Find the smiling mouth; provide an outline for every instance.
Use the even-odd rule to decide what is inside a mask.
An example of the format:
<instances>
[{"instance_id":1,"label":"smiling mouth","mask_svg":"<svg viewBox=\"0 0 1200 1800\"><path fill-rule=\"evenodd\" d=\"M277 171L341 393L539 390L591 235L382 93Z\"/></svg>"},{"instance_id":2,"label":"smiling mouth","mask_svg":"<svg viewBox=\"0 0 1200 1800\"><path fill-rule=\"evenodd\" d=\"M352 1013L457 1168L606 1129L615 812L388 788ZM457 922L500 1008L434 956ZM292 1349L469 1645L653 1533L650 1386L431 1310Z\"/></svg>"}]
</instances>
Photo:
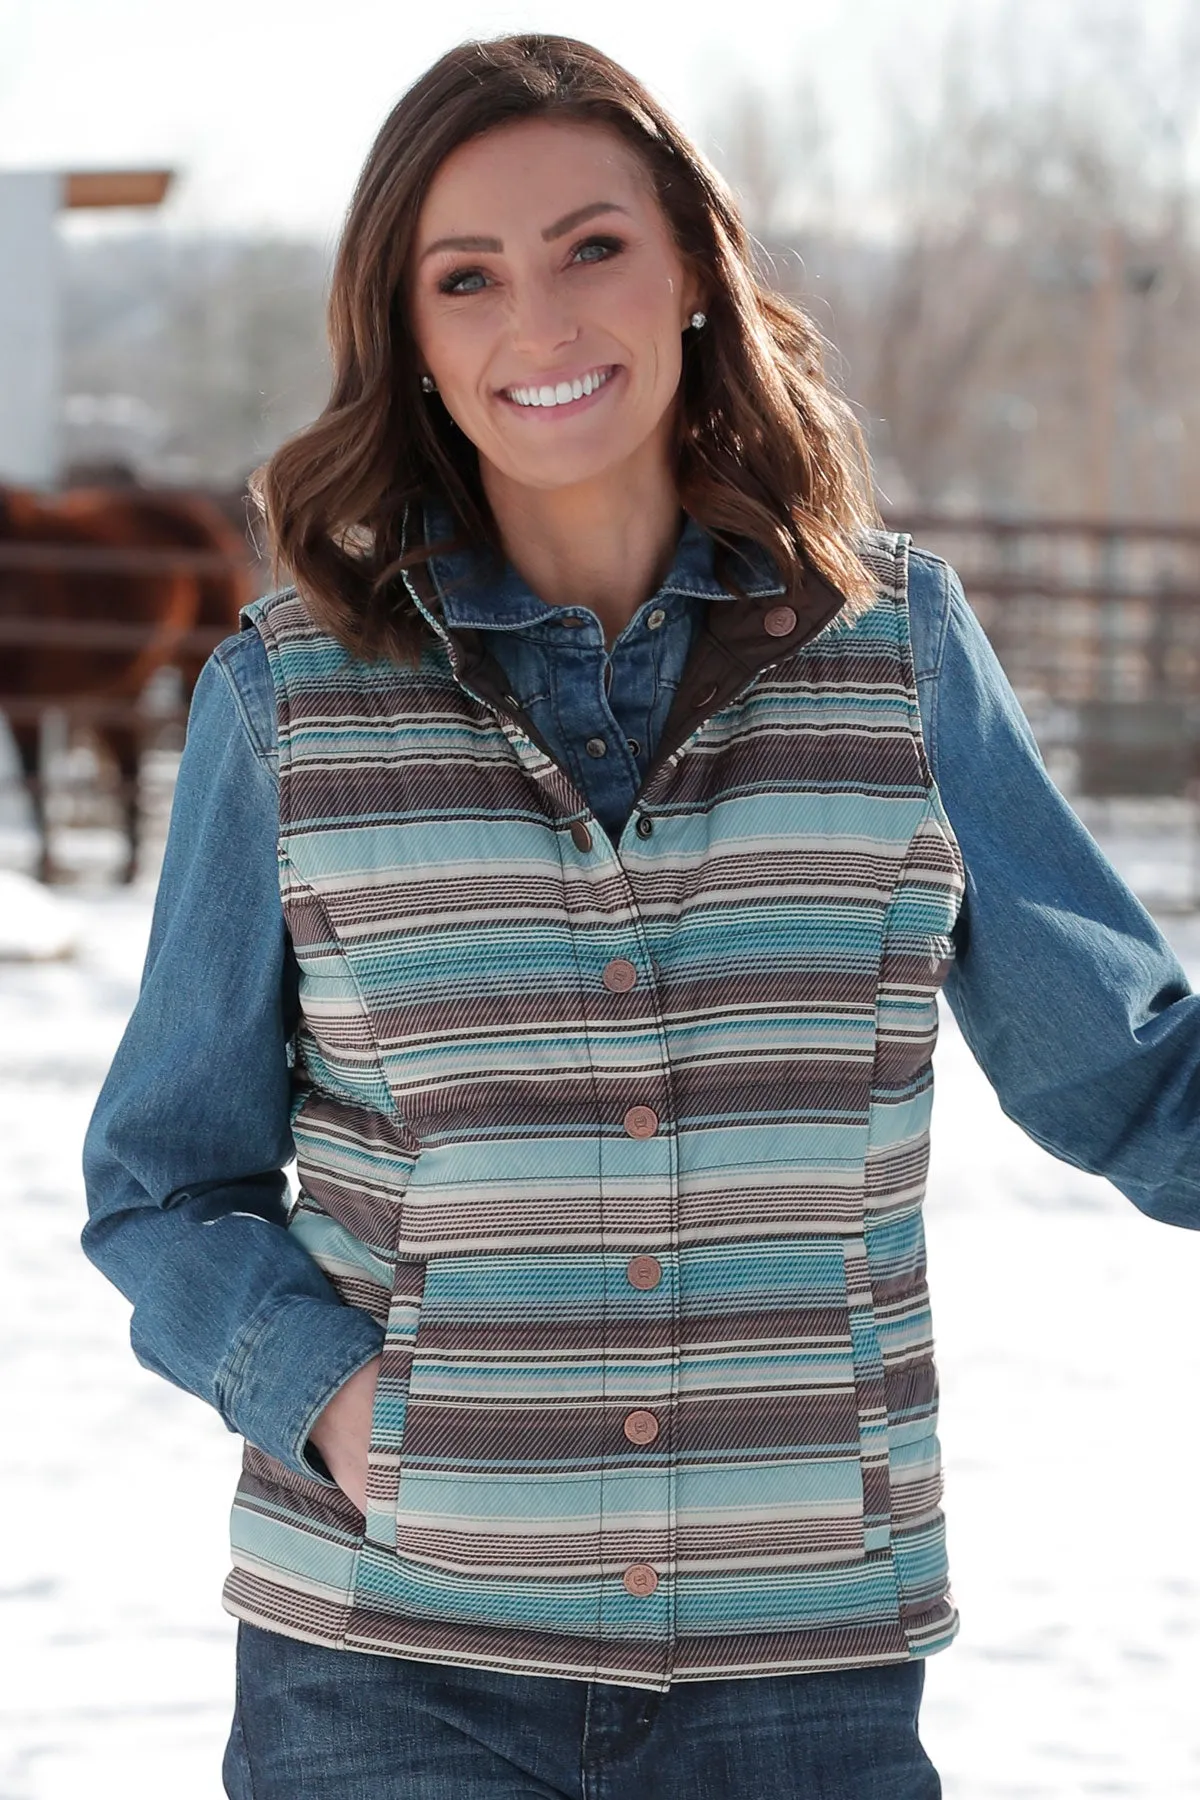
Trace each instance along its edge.
<instances>
[{"instance_id":1,"label":"smiling mouth","mask_svg":"<svg viewBox=\"0 0 1200 1800\"><path fill-rule=\"evenodd\" d=\"M518 407L548 409L571 405L590 396L609 383L616 371L616 365L607 365L587 371L584 375L550 385L528 386L516 386L501 390L501 397Z\"/></svg>"}]
</instances>

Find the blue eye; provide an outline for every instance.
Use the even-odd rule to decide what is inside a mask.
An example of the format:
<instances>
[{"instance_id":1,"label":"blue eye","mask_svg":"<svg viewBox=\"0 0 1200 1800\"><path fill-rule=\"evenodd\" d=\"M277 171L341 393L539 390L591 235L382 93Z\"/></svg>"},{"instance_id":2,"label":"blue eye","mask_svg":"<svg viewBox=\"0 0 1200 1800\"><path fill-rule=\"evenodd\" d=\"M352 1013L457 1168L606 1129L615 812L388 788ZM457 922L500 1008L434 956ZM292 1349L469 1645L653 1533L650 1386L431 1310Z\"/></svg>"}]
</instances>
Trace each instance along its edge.
<instances>
[{"instance_id":1,"label":"blue eye","mask_svg":"<svg viewBox=\"0 0 1200 1800\"><path fill-rule=\"evenodd\" d=\"M619 239L611 237L593 237L580 244L574 253L576 259L592 262L608 260L610 256L620 253L624 246ZM584 254L598 250L598 255Z\"/></svg>"},{"instance_id":2,"label":"blue eye","mask_svg":"<svg viewBox=\"0 0 1200 1800\"><path fill-rule=\"evenodd\" d=\"M480 291L480 287L464 285L468 283L478 282L481 286L486 283L486 278L481 270L462 270L452 272L443 278L438 284L439 291L446 294L466 294Z\"/></svg>"},{"instance_id":3,"label":"blue eye","mask_svg":"<svg viewBox=\"0 0 1200 1800\"><path fill-rule=\"evenodd\" d=\"M452 270L438 281L437 286L440 293L450 296L464 296L481 292L492 283L484 270L467 268ZM573 262L591 264L603 262L622 252L625 246L621 239L608 236L596 236L583 241L575 247L571 258Z\"/></svg>"}]
</instances>

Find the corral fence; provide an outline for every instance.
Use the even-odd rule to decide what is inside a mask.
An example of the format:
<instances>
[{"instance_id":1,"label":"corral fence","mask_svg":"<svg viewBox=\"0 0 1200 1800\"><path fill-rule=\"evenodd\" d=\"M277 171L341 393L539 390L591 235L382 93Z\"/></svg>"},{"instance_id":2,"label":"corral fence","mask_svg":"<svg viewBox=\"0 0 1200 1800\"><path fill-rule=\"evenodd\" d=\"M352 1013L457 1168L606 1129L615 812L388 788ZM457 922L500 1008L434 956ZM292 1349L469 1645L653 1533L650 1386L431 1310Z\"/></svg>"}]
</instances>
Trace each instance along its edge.
<instances>
[{"instance_id":1,"label":"corral fence","mask_svg":"<svg viewBox=\"0 0 1200 1800\"><path fill-rule=\"evenodd\" d=\"M50 829L117 827L122 823L122 797L111 770L95 752L96 735L115 728L135 729L143 751L142 812L151 837L162 837L187 718L187 702L173 658L205 656L237 626L230 624L180 629L171 624L102 619L74 620L0 611L0 659L5 649L28 649L52 653L57 649L105 655L126 652L131 663L148 649L161 652L161 664L136 698L105 693L102 682L95 693L65 693L52 682L50 691L0 692L0 716L14 726L37 724L39 733L38 782ZM0 542L0 578L16 575L8 590L19 592L19 575L44 573L127 577L131 583L150 576L250 574L255 586L264 585L251 544L243 557L221 551L171 546L68 545Z\"/></svg>"},{"instance_id":2,"label":"corral fence","mask_svg":"<svg viewBox=\"0 0 1200 1800\"><path fill-rule=\"evenodd\" d=\"M168 547L69 546L0 542L0 576L8 571L116 575L135 581L140 577L185 574L210 575L254 572L250 552L243 558L216 551ZM160 646L165 657L207 655L235 626L176 629L170 622L132 623L116 620L69 620L0 613L0 651L7 647L129 652L131 660L145 650ZM105 695L11 694L0 691L0 712L11 720L40 720L50 711L75 724L135 725L152 720L159 728L184 725L188 708L182 701L171 705L144 694L135 699L109 699Z\"/></svg>"},{"instance_id":3,"label":"corral fence","mask_svg":"<svg viewBox=\"0 0 1200 1800\"><path fill-rule=\"evenodd\" d=\"M1099 836L1142 831L1158 845L1168 838L1175 848L1175 873L1164 880L1148 871L1140 887L1150 903L1200 906L1200 527L1131 522L1008 519L910 513L887 522L952 563L1028 715L1051 773ZM186 716L186 697L161 678L135 702L92 697L0 693L0 711L14 721L36 717L43 722L47 763L58 763L60 788L72 786L62 753L82 727L136 723L150 748L178 749ZM69 547L0 543L0 573L47 570L138 575L248 571L260 590L266 579L257 550L248 540L244 562L220 552L166 548ZM165 628L112 621L79 622L2 616L0 644L141 651L162 637ZM220 628L177 632L170 637L171 652L207 653L226 632ZM76 781L75 812L86 811L86 779ZM241 500L218 496L227 513L235 513ZM46 767L47 786L55 786L55 770Z\"/></svg>"},{"instance_id":4,"label":"corral fence","mask_svg":"<svg viewBox=\"0 0 1200 1800\"><path fill-rule=\"evenodd\" d=\"M0 542L0 572L125 576L134 581L145 576L245 574L251 567L251 557L235 557L222 552L169 547L109 546L73 546ZM133 623L116 620L72 620L0 613L0 647L130 652L130 658L159 645L167 655L207 655L234 627L176 629L169 622ZM0 692L0 709L9 719L39 719L46 710L59 711L74 721L133 724L148 716L144 700L107 700L103 695L11 694ZM150 708L154 718L180 723L186 720L186 706L166 709Z\"/></svg>"},{"instance_id":5,"label":"corral fence","mask_svg":"<svg viewBox=\"0 0 1200 1800\"><path fill-rule=\"evenodd\" d=\"M1195 910L1200 904L1200 527L1124 521L1110 524L1071 519L1019 520L910 514L890 522L952 564L1027 714L1050 772L1101 842L1120 848L1122 866L1148 904L1161 909Z\"/></svg>"}]
</instances>

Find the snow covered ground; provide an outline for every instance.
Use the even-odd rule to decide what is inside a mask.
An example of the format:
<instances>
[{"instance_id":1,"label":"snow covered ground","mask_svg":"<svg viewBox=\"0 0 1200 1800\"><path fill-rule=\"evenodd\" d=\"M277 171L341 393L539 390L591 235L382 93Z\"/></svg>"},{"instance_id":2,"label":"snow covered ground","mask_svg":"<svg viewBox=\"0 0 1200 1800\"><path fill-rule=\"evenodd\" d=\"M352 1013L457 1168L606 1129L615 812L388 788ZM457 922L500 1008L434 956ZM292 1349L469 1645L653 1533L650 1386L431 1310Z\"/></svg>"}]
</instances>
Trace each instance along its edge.
<instances>
[{"instance_id":1,"label":"snow covered ground","mask_svg":"<svg viewBox=\"0 0 1200 1800\"><path fill-rule=\"evenodd\" d=\"M929 1662L923 1732L951 1800L1070 1800L1087 1795L1192 1800L1200 1793L1200 1358L1197 1342L1200 1236L1151 1224L1108 1185L1055 1162L1006 1121L946 1012L939 1051L928 1225L931 1283L940 1356L950 1558L964 1628L955 1646ZM239 1444L201 1404L138 1368L127 1346L127 1307L81 1257L79 1144L96 1092L134 998L149 918L150 886L123 893L84 881L69 893L80 948L75 959L0 963L0 1231L0 1373L5 1411L0 1616L6 1675L0 1693L0 1800L221 1800L219 1764L232 1704L233 1622L218 1605ZM1200 920L1173 917L1163 924L1200 987ZM1137 876L1157 864L1143 843Z\"/></svg>"}]
</instances>

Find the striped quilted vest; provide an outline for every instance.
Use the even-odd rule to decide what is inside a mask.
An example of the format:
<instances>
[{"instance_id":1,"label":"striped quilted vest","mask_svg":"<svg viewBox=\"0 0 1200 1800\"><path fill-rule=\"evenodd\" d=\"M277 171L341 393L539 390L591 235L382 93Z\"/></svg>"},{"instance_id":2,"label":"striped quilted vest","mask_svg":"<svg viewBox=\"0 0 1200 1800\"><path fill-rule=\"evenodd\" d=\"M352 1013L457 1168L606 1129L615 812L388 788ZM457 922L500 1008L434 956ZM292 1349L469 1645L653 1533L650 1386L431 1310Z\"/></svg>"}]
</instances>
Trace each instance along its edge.
<instances>
[{"instance_id":1,"label":"striped quilted vest","mask_svg":"<svg viewBox=\"0 0 1200 1800\"><path fill-rule=\"evenodd\" d=\"M286 591L249 609L274 671L280 742L280 876L302 986L293 1100L299 1195L290 1226L348 1303L368 1310L386 1331L370 1447L368 1512L248 1446L235 1504L227 1610L258 1625L333 1646L506 1671L604 1680L664 1691L674 1682L902 1661L942 1647L958 1628L947 1580L922 1215L937 1008L962 891L962 862L924 755L908 631L906 537L873 533L865 551L880 588L869 610L765 651L654 766L616 847L552 757L474 687L434 607L420 667L355 662Z\"/></svg>"}]
</instances>

